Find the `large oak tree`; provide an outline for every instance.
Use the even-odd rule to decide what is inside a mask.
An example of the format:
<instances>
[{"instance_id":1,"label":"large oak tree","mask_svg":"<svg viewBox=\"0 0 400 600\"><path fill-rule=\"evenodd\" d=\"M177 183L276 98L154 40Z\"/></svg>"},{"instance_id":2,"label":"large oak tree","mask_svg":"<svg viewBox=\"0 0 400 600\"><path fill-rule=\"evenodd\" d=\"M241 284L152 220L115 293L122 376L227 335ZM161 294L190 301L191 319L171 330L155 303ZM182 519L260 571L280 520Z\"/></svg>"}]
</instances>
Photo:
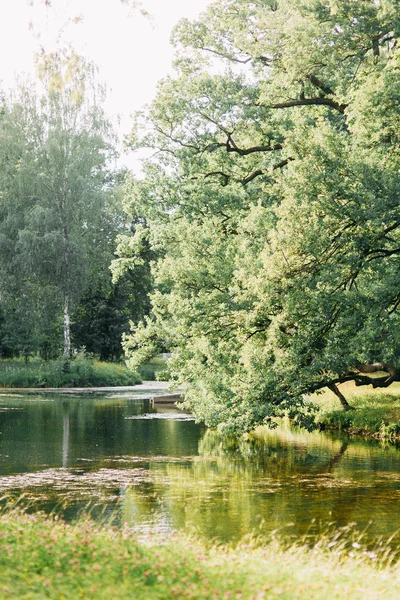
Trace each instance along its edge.
<instances>
[{"instance_id":1,"label":"large oak tree","mask_svg":"<svg viewBox=\"0 0 400 600\"><path fill-rule=\"evenodd\" d=\"M301 412L304 395L328 385L347 407L347 402L336 385L353 379L358 385L387 386L400 379L400 161L399 144L400 89L399 0L218 0L195 22L181 21L172 37L177 50L176 75L161 82L154 103L138 118L130 140L131 147L155 149L144 168L145 180L130 183L126 198L132 212L146 216L146 225L122 244L122 261L138 261L144 238L158 254L153 269L156 285L152 298L152 318L135 325L125 344L132 366L161 349L174 351L170 366L173 377L187 385L186 399L201 420L225 430L247 430L283 411Z\"/></svg>"}]
</instances>

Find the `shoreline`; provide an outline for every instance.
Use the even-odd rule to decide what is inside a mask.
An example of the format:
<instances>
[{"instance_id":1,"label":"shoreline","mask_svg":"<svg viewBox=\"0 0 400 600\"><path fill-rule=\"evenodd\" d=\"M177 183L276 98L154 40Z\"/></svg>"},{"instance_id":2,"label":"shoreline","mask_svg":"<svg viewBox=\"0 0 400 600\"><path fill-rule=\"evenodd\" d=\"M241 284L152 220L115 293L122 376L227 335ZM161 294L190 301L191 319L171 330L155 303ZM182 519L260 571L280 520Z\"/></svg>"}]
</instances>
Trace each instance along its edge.
<instances>
[{"instance_id":1,"label":"shoreline","mask_svg":"<svg viewBox=\"0 0 400 600\"><path fill-rule=\"evenodd\" d=\"M34 394L45 393L51 393L82 394L116 392L136 392L149 391L154 392L158 391L163 392L167 391L172 382L156 381L148 380L136 385L126 386L104 386L82 387L0 387L0 395L3 393L30 393Z\"/></svg>"},{"instance_id":2,"label":"shoreline","mask_svg":"<svg viewBox=\"0 0 400 600\"><path fill-rule=\"evenodd\" d=\"M0 512L0 534L4 548L0 558L0 586L2 598L36 599L47 597L74 600L78 597L93 598L97 600L135 598L141 600L183 598L195 600L215 598L232 598L254 600L281 598L293 600L327 600L335 598L382 598L394 600L400 596L400 568L397 549L384 548L369 549L363 546L361 538L345 537L345 533L338 531L332 539L321 540L313 545L297 544L288 547L276 539L263 543L247 540L234 547L212 545L194 537L173 534L170 538L161 540L156 534L144 544L128 529L119 530L106 524L98 526L87 518L82 518L70 525L58 519L7 508Z\"/></svg>"}]
</instances>

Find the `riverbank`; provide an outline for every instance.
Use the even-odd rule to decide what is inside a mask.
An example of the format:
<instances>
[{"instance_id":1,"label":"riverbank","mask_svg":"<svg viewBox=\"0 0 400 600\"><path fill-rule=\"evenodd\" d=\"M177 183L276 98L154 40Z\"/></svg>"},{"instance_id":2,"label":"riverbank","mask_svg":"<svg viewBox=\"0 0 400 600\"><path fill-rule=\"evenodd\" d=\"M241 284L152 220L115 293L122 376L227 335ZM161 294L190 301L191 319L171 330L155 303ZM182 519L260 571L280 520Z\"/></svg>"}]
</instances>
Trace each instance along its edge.
<instances>
[{"instance_id":1,"label":"riverbank","mask_svg":"<svg viewBox=\"0 0 400 600\"><path fill-rule=\"evenodd\" d=\"M105 363L80 354L72 361L70 373L64 373L62 361L46 362L35 358L26 364L23 360L0 360L0 393L8 390L38 393L40 391L52 393L57 390L70 394L123 391L128 392L135 388L134 393L139 395L141 380L154 381L157 377L163 379L162 374L166 367L165 361L160 357L154 359L143 365L138 373L129 371L124 364ZM352 435L360 435L364 437L372 437L380 440L396 442L400 441L400 384L396 383L386 389L375 389L364 387L356 387L352 381L339 386L353 409L344 411L337 398L329 389L324 389L321 393L310 396L310 400L319 407L316 419L319 427L323 430L334 430ZM162 389L170 387L168 381L160 381L155 384ZM149 387L147 382L145 398Z\"/></svg>"},{"instance_id":2,"label":"riverbank","mask_svg":"<svg viewBox=\"0 0 400 600\"><path fill-rule=\"evenodd\" d=\"M380 389L375 389L368 387L356 387L351 381L340 386L341 391L345 396L352 408L351 410L343 410L334 394L326 388L321 394L311 396L310 398L320 409L317 417L317 421L321 429L330 429L345 432L351 435L361 435L365 437L373 437L381 440L400 441L400 384L396 383L388 388Z\"/></svg>"},{"instance_id":3,"label":"riverbank","mask_svg":"<svg viewBox=\"0 0 400 600\"><path fill-rule=\"evenodd\" d=\"M141 383L142 380L151 381L158 379L163 379L163 373L166 369L166 361L161 357L157 357L140 366L137 373L130 371L124 363L114 363L99 361L89 355L82 353L74 357L71 363L69 373L64 373L64 360L45 361L38 358L32 358L27 362L22 359L6 359L0 360L0 388L72 388L132 386Z\"/></svg>"},{"instance_id":4,"label":"riverbank","mask_svg":"<svg viewBox=\"0 0 400 600\"><path fill-rule=\"evenodd\" d=\"M108 363L99 361L79 354L71 363L70 372L64 373L62 360L48 362L38 359L33 359L26 363L22 360L6 360L0 361L0 388L58 388L120 386L132 386L141 382L143 377L138 373L129 371L124 364Z\"/></svg>"},{"instance_id":5,"label":"riverbank","mask_svg":"<svg viewBox=\"0 0 400 600\"><path fill-rule=\"evenodd\" d=\"M36 515L28 515L11 510L0 516L0 592L1 598L38 599L46 598L61 599L92 598L97 600L134 598L144 600L180 598L197 599L238 598L255 600L281 598L289 600L300 599L361 598L365 599L382 598L389 600L400 597L400 565L389 559L388 552L377 553L364 550L356 540L345 547L338 536L330 541L321 542L312 549L299 546L284 550L277 541L257 548L249 544L232 549L206 545L200 541L180 536L161 542L156 538L141 544L128 530L122 531L106 526L97 526L89 520L82 520L73 525Z\"/></svg>"}]
</instances>

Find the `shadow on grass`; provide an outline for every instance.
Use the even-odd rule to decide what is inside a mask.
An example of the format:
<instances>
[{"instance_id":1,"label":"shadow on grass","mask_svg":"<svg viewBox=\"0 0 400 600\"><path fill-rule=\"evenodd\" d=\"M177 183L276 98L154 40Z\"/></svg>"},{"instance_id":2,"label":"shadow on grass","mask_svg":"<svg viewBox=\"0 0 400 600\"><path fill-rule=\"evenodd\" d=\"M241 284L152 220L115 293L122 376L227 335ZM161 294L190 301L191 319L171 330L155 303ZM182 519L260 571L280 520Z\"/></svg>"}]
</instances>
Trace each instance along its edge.
<instances>
[{"instance_id":1,"label":"shadow on grass","mask_svg":"<svg viewBox=\"0 0 400 600\"><path fill-rule=\"evenodd\" d=\"M345 411L341 408L334 407L330 398L326 395L318 402L321 407L319 421L322 426L346 431L352 433L360 433L366 435L371 435L384 439L400 439L400 393L396 390L388 392L387 390L361 391L353 387L348 386L347 397L353 409Z\"/></svg>"}]
</instances>

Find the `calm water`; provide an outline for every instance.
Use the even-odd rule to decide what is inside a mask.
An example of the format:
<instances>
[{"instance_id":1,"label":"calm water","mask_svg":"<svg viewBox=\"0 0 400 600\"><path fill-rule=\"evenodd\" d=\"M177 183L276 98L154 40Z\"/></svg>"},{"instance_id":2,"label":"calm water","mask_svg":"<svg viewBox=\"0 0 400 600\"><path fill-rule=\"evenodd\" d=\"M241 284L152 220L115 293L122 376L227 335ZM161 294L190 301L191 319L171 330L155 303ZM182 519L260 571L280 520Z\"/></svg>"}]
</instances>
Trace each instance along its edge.
<instances>
[{"instance_id":1,"label":"calm water","mask_svg":"<svg viewBox=\"0 0 400 600\"><path fill-rule=\"evenodd\" d=\"M222 438L198 425L187 416L164 409L153 413L143 401L124 398L43 396L0 397L0 494L15 499L22 495L32 509L56 510L69 520L87 507L95 518L112 516L116 522L125 522L144 536L154 530L165 532L178 529L195 530L198 534L223 541L234 541L252 532L268 536L275 530L294 538L322 530L332 523L340 527L355 523L358 530L367 529L366 538L373 540L386 537L400 529L400 451L392 446L383 447L376 443L315 434L288 431L263 433L248 440L236 441Z\"/></svg>"}]
</instances>

